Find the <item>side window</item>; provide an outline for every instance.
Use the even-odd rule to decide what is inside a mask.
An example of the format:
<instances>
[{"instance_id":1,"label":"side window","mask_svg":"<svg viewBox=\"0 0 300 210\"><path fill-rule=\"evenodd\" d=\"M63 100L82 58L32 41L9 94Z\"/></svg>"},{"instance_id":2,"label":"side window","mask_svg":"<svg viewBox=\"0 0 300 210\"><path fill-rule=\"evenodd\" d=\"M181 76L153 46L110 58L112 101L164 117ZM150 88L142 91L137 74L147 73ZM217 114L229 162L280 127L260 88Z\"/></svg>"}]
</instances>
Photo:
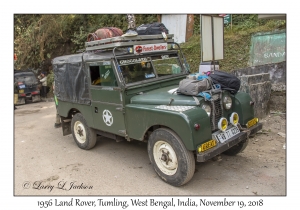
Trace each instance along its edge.
<instances>
[{"instance_id":1,"label":"side window","mask_svg":"<svg viewBox=\"0 0 300 210\"><path fill-rule=\"evenodd\" d=\"M113 69L111 65L98 65L96 66L90 66L90 75L91 83L92 85L101 86L118 86L117 83L115 75Z\"/></svg>"}]
</instances>

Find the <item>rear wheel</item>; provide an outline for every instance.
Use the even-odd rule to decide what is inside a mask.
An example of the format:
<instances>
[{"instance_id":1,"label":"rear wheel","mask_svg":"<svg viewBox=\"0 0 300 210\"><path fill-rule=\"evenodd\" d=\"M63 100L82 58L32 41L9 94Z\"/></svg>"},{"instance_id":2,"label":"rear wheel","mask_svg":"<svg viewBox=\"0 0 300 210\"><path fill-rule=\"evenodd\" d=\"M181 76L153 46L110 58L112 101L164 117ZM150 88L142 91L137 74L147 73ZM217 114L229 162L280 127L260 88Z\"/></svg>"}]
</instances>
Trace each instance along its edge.
<instances>
[{"instance_id":1,"label":"rear wheel","mask_svg":"<svg viewBox=\"0 0 300 210\"><path fill-rule=\"evenodd\" d=\"M157 174L166 182L174 186L180 186L188 182L193 176L195 169L195 161L194 157L193 152L187 150L179 137L172 131L164 128L161 128L154 131L150 136L148 143L148 154L151 162Z\"/></svg>"},{"instance_id":2,"label":"rear wheel","mask_svg":"<svg viewBox=\"0 0 300 210\"><path fill-rule=\"evenodd\" d=\"M97 136L95 132L92 128L88 127L86 120L84 118L81 113L76 113L72 119L71 124L71 128L73 137L77 145L82 149L86 149L86 150L90 149L94 147L96 143L96 140Z\"/></svg>"},{"instance_id":3,"label":"rear wheel","mask_svg":"<svg viewBox=\"0 0 300 210\"><path fill-rule=\"evenodd\" d=\"M245 140L244 140L240 142L234 146L230 148L224 152L222 153L229 156L234 156L241 152L247 147L249 140L247 139Z\"/></svg>"}]
</instances>

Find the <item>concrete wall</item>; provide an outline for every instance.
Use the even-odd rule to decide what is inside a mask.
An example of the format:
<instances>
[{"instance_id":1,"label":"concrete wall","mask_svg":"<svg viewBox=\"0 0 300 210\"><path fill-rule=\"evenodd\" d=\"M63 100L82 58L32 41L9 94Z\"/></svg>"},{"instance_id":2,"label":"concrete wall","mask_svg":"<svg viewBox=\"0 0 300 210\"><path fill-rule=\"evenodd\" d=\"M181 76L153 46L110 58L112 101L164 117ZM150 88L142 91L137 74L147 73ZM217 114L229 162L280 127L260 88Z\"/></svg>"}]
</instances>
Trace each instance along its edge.
<instances>
[{"instance_id":1,"label":"concrete wall","mask_svg":"<svg viewBox=\"0 0 300 210\"><path fill-rule=\"evenodd\" d=\"M241 80L241 86L239 91L249 93L251 97L255 103L255 115L260 118L264 118L268 115L270 111L270 107L271 95L272 91L286 91L286 61L278 63L250 67L243 69L234 70L232 73L236 76Z\"/></svg>"},{"instance_id":2,"label":"concrete wall","mask_svg":"<svg viewBox=\"0 0 300 210\"><path fill-rule=\"evenodd\" d=\"M271 89L270 74L268 73L264 73L260 74L246 75L240 76L241 83L240 90L238 91L249 93L252 99L255 103L254 106L255 112L255 116L259 118L263 118L267 116L270 112L270 108L269 104L271 93Z\"/></svg>"},{"instance_id":3,"label":"concrete wall","mask_svg":"<svg viewBox=\"0 0 300 210\"><path fill-rule=\"evenodd\" d=\"M240 77L244 75L249 75L265 73L269 73L270 75L271 87L272 91L281 91L286 90L286 61L283 61L283 62L258 66L248 67L249 68L235 70L232 72L235 76Z\"/></svg>"}]
</instances>

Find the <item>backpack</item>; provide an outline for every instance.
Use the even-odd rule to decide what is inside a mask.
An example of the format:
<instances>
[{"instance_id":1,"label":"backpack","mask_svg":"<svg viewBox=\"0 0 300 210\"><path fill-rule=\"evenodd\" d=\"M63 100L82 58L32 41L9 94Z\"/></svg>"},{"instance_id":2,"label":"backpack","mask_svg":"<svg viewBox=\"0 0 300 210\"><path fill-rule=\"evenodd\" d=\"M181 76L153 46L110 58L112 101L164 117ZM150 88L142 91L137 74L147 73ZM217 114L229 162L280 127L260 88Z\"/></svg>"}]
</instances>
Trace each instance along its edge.
<instances>
[{"instance_id":1,"label":"backpack","mask_svg":"<svg viewBox=\"0 0 300 210\"><path fill-rule=\"evenodd\" d=\"M240 81L237 77L233 75L222 71L214 70L212 74L211 72L209 76L211 78L214 84L219 84L221 85L221 89L227 90L231 92L232 94L236 94L239 91L240 87Z\"/></svg>"},{"instance_id":2,"label":"backpack","mask_svg":"<svg viewBox=\"0 0 300 210\"><path fill-rule=\"evenodd\" d=\"M136 28L138 35L149 35L162 34L160 33L165 32L167 35L169 32L169 31L163 23L155 22L154 23L144 24L141 25Z\"/></svg>"},{"instance_id":3,"label":"backpack","mask_svg":"<svg viewBox=\"0 0 300 210\"><path fill-rule=\"evenodd\" d=\"M204 79L199 81L199 80L188 79L184 79L180 81L178 90L176 91L179 93L187 95L197 96L200 92L209 90L210 88L211 90L211 84L209 80L210 79Z\"/></svg>"}]
</instances>

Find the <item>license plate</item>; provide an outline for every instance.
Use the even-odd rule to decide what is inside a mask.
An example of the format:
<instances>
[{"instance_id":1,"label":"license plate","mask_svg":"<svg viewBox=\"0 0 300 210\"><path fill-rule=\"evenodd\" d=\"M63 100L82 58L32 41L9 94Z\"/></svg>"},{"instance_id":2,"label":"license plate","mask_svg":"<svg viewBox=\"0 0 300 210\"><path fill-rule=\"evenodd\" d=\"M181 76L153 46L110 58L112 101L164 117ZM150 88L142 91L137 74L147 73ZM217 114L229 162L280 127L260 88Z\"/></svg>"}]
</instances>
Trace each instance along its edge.
<instances>
[{"instance_id":1,"label":"license plate","mask_svg":"<svg viewBox=\"0 0 300 210\"><path fill-rule=\"evenodd\" d=\"M259 118L253 118L253 119L247 122L247 128L249 128L255 125L256 123L257 125L258 119Z\"/></svg>"},{"instance_id":2,"label":"license plate","mask_svg":"<svg viewBox=\"0 0 300 210\"><path fill-rule=\"evenodd\" d=\"M201 147L201 152L205 151L215 146L216 146L217 143L216 140L211 140L207 142L202 144Z\"/></svg>"},{"instance_id":3,"label":"license plate","mask_svg":"<svg viewBox=\"0 0 300 210\"><path fill-rule=\"evenodd\" d=\"M19 89L19 93L24 93L24 89L20 90Z\"/></svg>"},{"instance_id":4,"label":"license plate","mask_svg":"<svg viewBox=\"0 0 300 210\"><path fill-rule=\"evenodd\" d=\"M234 127L230 128L225 131L218 134L217 135L217 139L222 143L226 141L232 137L238 134L239 133L240 133L239 129L237 127Z\"/></svg>"}]
</instances>

